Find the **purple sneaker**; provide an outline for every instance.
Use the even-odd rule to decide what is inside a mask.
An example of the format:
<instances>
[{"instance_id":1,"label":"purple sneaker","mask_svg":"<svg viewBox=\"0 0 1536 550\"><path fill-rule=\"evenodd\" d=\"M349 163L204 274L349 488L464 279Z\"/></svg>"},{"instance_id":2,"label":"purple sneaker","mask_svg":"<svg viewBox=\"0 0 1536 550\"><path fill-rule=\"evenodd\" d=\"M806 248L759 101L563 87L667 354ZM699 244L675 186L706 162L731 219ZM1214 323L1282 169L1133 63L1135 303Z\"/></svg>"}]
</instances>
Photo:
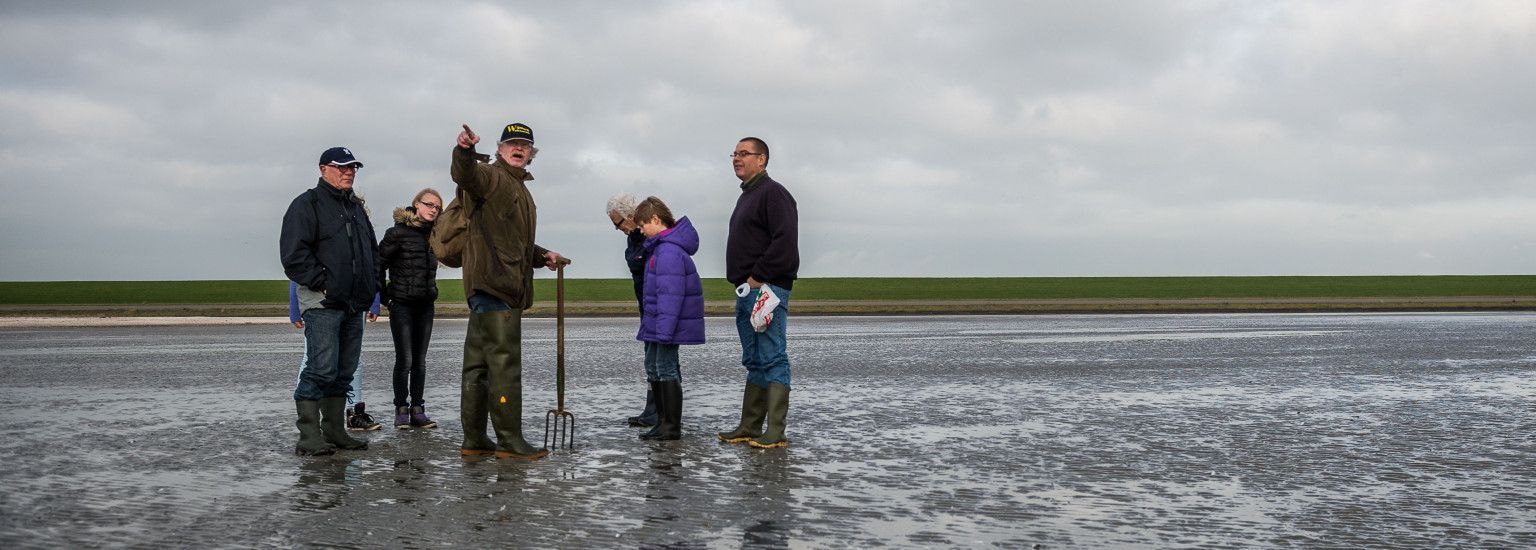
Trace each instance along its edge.
<instances>
[{"instance_id":1,"label":"purple sneaker","mask_svg":"<svg viewBox=\"0 0 1536 550\"><path fill-rule=\"evenodd\" d=\"M410 408L409 422L411 426L422 428L435 428L437 423L428 418L424 410L424 406L416 406Z\"/></svg>"},{"instance_id":2,"label":"purple sneaker","mask_svg":"<svg viewBox=\"0 0 1536 550\"><path fill-rule=\"evenodd\" d=\"M411 416L409 411L409 407L402 407L396 407L397 412L396 412L394 424L395 428L400 430L409 429L411 426Z\"/></svg>"}]
</instances>

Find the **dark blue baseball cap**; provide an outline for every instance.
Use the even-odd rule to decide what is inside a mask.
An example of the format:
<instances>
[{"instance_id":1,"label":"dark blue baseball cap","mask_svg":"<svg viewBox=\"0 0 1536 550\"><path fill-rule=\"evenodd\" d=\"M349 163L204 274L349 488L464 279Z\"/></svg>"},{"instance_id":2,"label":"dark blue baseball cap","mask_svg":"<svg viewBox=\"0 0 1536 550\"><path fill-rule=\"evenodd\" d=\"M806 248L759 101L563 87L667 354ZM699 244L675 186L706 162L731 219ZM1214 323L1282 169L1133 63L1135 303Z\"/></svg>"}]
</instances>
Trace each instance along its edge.
<instances>
[{"instance_id":1,"label":"dark blue baseball cap","mask_svg":"<svg viewBox=\"0 0 1536 550\"><path fill-rule=\"evenodd\" d=\"M353 154L348 148L342 147L333 147L325 151L321 156L319 160L319 165L327 165L340 166L355 165L359 168L363 167L363 164L355 158Z\"/></svg>"},{"instance_id":2,"label":"dark blue baseball cap","mask_svg":"<svg viewBox=\"0 0 1536 550\"><path fill-rule=\"evenodd\" d=\"M504 143L514 140L524 140L530 143L534 143L534 137L531 129L528 125L521 123L511 123L504 127L499 143Z\"/></svg>"}]
</instances>

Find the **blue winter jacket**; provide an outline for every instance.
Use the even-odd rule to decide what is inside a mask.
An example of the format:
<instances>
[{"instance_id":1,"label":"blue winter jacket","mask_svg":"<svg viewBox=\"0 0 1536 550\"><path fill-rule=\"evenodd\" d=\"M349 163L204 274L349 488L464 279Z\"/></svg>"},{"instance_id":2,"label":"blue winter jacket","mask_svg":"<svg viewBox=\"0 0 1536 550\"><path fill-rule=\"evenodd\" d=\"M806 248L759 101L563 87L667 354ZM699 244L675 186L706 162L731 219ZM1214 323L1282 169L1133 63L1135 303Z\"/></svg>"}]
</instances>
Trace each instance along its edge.
<instances>
[{"instance_id":1,"label":"blue winter jacket","mask_svg":"<svg viewBox=\"0 0 1536 550\"><path fill-rule=\"evenodd\" d=\"M691 256L699 249L699 235L687 217L682 217L672 228L645 241L644 246L649 255L645 265L644 282L644 302L641 326L636 339L646 342L669 344L705 344L704 303L701 281Z\"/></svg>"}]
</instances>

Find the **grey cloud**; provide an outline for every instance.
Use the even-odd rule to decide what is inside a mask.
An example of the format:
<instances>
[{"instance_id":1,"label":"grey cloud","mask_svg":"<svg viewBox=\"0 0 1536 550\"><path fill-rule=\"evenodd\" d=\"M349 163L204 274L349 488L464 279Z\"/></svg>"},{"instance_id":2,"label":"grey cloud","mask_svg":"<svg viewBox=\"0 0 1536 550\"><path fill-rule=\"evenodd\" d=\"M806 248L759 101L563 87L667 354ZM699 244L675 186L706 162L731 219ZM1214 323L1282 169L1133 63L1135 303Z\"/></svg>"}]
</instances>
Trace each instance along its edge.
<instances>
[{"instance_id":1,"label":"grey cloud","mask_svg":"<svg viewBox=\"0 0 1536 550\"><path fill-rule=\"evenodd\" d=\"M1536 64L1527 57L1536 16L1526 4L1123 2L767 2L565 3L522 7L488 3L250 4L148 3L13 3L0 7L0 167L9 203L0 203L0 279L277 278L275 230L289 199L315 182L314 158L328 145L350 145L368 165L358 180L383 229L389 209L428 185L452 194L446 173L448 150L461 122L491 136L511 119L533 124L543 151L534 166L542 243L580 259L579 276L623 276L618 237L604 222L599 206L615 191L660 195L694 220L705 237L698 264L707 277L720 275L725 223L736 192L725 154L742 135L763 136L775 149L770 169L801 200L805 275L1011 275L1530 272L1533 222L1520 215L1534 200L1532 96ZM64 196L74 212L66 225L50 207Z\"/></svg>"}]
</instances>

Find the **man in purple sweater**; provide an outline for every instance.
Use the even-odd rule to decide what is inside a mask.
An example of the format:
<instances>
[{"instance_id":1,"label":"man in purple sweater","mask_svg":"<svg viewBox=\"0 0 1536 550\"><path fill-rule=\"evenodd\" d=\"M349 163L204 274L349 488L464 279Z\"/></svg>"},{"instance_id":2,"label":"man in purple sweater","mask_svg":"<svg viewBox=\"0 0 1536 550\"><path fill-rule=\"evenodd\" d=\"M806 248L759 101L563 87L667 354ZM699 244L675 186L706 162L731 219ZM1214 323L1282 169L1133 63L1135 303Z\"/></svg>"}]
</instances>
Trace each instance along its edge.
<instances>
[{"instance_id":1,"label":"man in purple sweater","mask_svg":"<svg viewBox=\"0 0 1536 550\"><path fill-rule=\"evenodd\" d=\"M718 434L721 440L730 443L747 443L756 448L779 448L788 446L785 430L791 379L786 337L789 297L799 266L797 209L795 200L785 187L768 176L769 148L763 140L753 137L740 139L731 156L735 174L741 181L741 192L730 220L726 251L726 277L732 284L748 288L739 292L735 310L737 327L742 347L742 363L747 372L740 425L735 430ZM752 309L760 293L770 292L779 299L769 324L761 331L755 330L751 321Z\"/></svg>"}]
</instances>

